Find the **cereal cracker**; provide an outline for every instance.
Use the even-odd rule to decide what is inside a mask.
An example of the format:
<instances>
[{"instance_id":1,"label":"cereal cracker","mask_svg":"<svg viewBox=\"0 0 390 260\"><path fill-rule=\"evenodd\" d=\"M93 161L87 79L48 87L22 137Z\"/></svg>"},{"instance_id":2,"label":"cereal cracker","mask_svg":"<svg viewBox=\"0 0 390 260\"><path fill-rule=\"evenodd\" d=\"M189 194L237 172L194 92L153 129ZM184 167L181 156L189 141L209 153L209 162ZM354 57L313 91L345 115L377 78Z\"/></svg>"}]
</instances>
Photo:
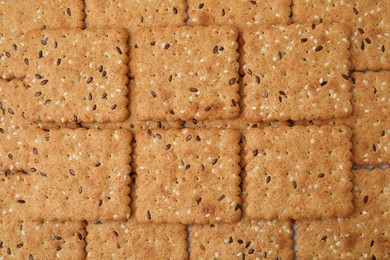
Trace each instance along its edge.
<instances>
[{"instance_id":1,"label":"cereal cracker","mask_svg":"<svg viewBox=\"0 0 390 260\"><path fill-rule=\"evenodd\" d=\"M131 134L125 130L46 129L30 130L20 131L18 138L12 149L6 150L0 144L0 172L4 171L0 176L0 206L2 210L0 220L28 219L33 220L58 220L62 221L73 220L126 220L130 214L129 204L130 200L129 194L130 172ZM12 172L8 172L11 168Z\"/></svg>"},{"instance_id":2,"label":"cereal cracker","mask_svg":"<svg viewBox=\"0 0 390 260\"><path fill-rule=\"evenodd\" d=\"M244 136L246 140L244 149L246 165L245 169L247 176L245 177L248 208L247 215L252 219L292 219L314 218L338 216L349 216L353 210L352 199L351 166L351 131L346 126L325 126L321 127L313 126L296 126L291 128L287 127L256 129L249 130Z\"/></svg>"},{"instance_id":3,"label":"cereal cracker","mask_svg":"<svg viewBox=\"0 0 390 260\"><path fill-rule=\"evenodd\" d=\"M137 209L136 214L137 220L142 222L163 223L204 224L210 222L224 222L231 223L237 221L241 217L240 206L240 173L239 158L240 146L240 133L234 130L204 129L185 129L181 130L171 129L169 130L150 130L141 132L136 136L137 144L135 150L136 156L137 188L135 201Z\"/></svg>"},{"instance_id":4,"label":"cereal cracker","mask_svg":"<svg viewBox=\"0 0 390 260\"><path fill-rule=\"evenodd\" d=\"M131 70L136 81L135 90L137 114L140 120L168 121L185 120L198 120L228 118L236 118L239 112L238 75L237 31L229 27L212 26L208 27L186 27L178 27L143 29L136 32L131 47Z\"/></svg>"},{"instance_id":5,"label":"cereal cracker","mask_svg":"<svg viewBox=\"0 0 390 260\"><path fill-rule=\"evenodd\" d=\"M244 82L244 117L251 121L279 121L307 119L324 119L341 117L351 114L352 110L350 101L351 97L350 91L351 85L349 74L349 29L347 25L336 24L304 25L294 24L287 26L265 26L244 30L243 37L245 42L244 49L244 64L243 68L245 73Z\"/></svg>"}]
</instances>

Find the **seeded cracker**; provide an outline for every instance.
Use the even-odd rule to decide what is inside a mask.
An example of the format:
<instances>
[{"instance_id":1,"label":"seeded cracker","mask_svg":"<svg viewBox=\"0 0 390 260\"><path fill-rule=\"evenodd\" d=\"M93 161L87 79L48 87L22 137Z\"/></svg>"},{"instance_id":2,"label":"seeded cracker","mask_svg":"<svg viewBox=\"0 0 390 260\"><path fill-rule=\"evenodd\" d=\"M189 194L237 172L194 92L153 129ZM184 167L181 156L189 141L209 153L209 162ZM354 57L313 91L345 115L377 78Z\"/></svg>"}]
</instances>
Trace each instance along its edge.
<instances>
[{"instance_id":1,"label":"seeded cracker","mask_svg":"<svg viewBox=\"0 0 390 260\"><path fill-rule=\"evenodd\" d=\"M19 77L23 76L17 68L24 62L20 54L20 50L25 44L24 37L25 33L31 30L35 30L49 28L53 29L62 28L83 28L84 11L84 4L82 0L52 1L32 0L2 0L0 4L0 73L2 78L6 79L10 79L15 76Z\"/></svg>"},{"instance_id":2,"label":"seeded cracker","mask_svg":"<svg viewBox=\"0 0 390 260\"><path fill-rule=\"evenodd\" d=\"M341 258L356 259L390 259L390 227L388 224L390 221L389 208L390 210L390 169L383 170L377 169L370 171L366 169L362 169L354 172L354 182L355 186L354 191L354 203L356 210L354 214L348 218L333 219L312 221L303 221L297 223L298 227L297 233L298 237L297 243L298 247L297 255L299 259L337 259Z\"/></svg>"},{"instance_id":3,"label":"seeded cracker","mask_svg":"<svg viewBox=\"0 0 390 260\"><path fill-rule=\"evenodd\" d=\"M146 29L141 29L135 33L130 56L132 57L131 70L136 80L135 90L137 106L136 105L137 114L140 120L152 120L156 121L165 120L170 121L194 119L198 120L228 118L238 117L239 107L236 103L239 101L238 68L237 38L238 32L229 27L220 27L216 26L206 27L197 27L177 27Z\"/></svg>"},{"instance_id":4,"label":"seeded cracker","mask_svg":"<svg viewBox=\"0 0 390 260\"><path fill-rule=\"evenodd\" d=\"M33 222L29 221L25 222L0 222L0 259L28 259L32 260L37 259L53 259L57 258L66 259L85 259L85 250L84 252L85 243L84 238L86 234L83 223L77 222L60 223L48 222Z\"/></svg>"},{"instance_id":5,"label":"seeded cracker","mask_svg":"<svg viewBox=\"0 0 390 260\"><path fill-rule=\"evenodd\" d=\"M306 218L310 219L323 217L344 216L350 215L353 210L351 189L352 185L351 181L352 175L350 171L352 165L350 161L351 155L351 131L346 126L325 126L321 127L313 126L296 126L291 128L287 127L258 129L249 130L245 135L246 141L244 151L247 164L245 168L248 198L248 216L252 219L301 219Z\"/></svg>"},{"instance_id":6,"label":"seeded cracker","mask_svg":"<svg viewBox=\"0 0 390 260\"><path fill-rule=\"evenodd\" d=\"M352 68L356 70L362 70L369 69L373 70L386 69L390 69L390 1L376 0L350 0L336 1L314 0L294 0L294 7L293 11L295 15L294 22L302 23L323 21L326 22L339 22L349 24L352 30L351 41L351 56Z\"/></svg>"},{"instance_id":7,"label":"seeded cracker","mask_svg":"<svg viewBox=\"0 0 390 260\"><path fill-rule=\"evenodd\" d=\"M86 0L86 22L90 28L104 28L109 27L113 28L122 27L127 29L132 34L137 28L144 27L163 27L173 25L180 26L184 25L187 18L186 10L187 8L186 2L182 0L177 0L163 1L165 0L153 1L125 0L114 1L98 0Z\"/></svg>"},{"instance_id":8,"label":"seeded cracker","mask_svg":"<svg viewBox=\"0 0 390 260\"><path fill-rule=\"evenodd\" d=\"M127 105L128 101L127 75L128 69L128 49L127 45L128 33L122 29L85 30L72 29L70 30L53 30L35 31L27 34L24 56L29 62L22 68L27 74L24 82L28 87L25 97L29 105L33 107L33 114L28 116L33 120L47 122L95 122L122 121L128 117Z\"/></svg>"},{"instance_id":9,"label":"seeded cracker","mask_svg":"<svg viewBox=\"0 0 390 260\"><path fill-rule=\"evenodd\" d=\"M255 25L284 24L291 23L290 18L292 0L257 0L259 1L247 0L240 1L234 0L189 0L189 10L190 24L203 25L210 25L217 24L224 25L228 24L236 26L241 31L248 27Z\"/></svg>"},{"instance_id":10,"label":"seeded cracker","mask_svg":"<svg viewBox=\"0 0 390 260\"><path fill-rule=\"evenodd\" d=\"M327 25L302 25L294 24L289 26L266 26L244 30L243 37L245 42L244 49L244 70L245 74L244 81L244 117L252 121L279 121L307 119L321 119L336 118L348 115L352 112L350 101L351 97L349 92L351 87L349 75L349 44L348 40L349 34L348 26L339 24Z\"/></svg>"},{"instance_id":11,"label":"seeded cracker","mask_svg":"<svg viewBox=\"0 0 390 260\"><path fill-rule=\"evenodd\" d=\"M6 171L10 169L23 171L19 173L4 173L0 175L0 206L2 210L0 220L28 219L33 220L58 220L62 221L87 219L91 221L100 220L126 220L130 215L129 198L130 169L131 137L129 132L124 130L89 130L79 129L75 130L61 129L39 130L21 131L20 138L12 150L0 150L1 171Z\"/></svg>"},{"instance_id":12,"label":"seeded cracker","mask_svg":"<svg viewBox=\"0 0 390 260\"><path fill-rule=\"evenodd\" d=\"M203 129L188 129L178 130L172 129L167 131L157 130L140 132L136 137L137 145L135 149L137 164L137 188L136 193L137 197L135 202L137 206L136 217L139 222L163 223L204 224L210 222L224 222L231 223L237 221L241 217L240 206L240 177L239 156L240 148L239 144L240 136L239 132L233 130Z\"/></svg>"},{"instance_id":13,"label":"seeded cracker","mask_svg":"<svg viewBox=\"0 0 390 260\"><path fill-rule=\"evenodd\" d=\"M170 225L140 224L135 222L135 219L125 223L111 222L107 222L99 224L91 224L87 226L87 249L89 259L107 259L111 258L118 259L188 259L187 246L187 233L185 225Z\"/></svg>"}]
</instances>

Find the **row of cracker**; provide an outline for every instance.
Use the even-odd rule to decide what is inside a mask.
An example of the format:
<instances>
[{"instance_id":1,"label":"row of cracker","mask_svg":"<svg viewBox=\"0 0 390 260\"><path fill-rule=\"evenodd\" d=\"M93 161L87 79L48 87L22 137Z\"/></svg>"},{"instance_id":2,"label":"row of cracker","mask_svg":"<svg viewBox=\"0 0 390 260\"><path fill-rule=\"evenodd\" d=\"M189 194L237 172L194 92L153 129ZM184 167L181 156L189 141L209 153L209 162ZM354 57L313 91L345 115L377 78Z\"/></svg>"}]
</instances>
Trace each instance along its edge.
<instances>
[{"instance_id":1,"label":"row of cracker","mask_svg":"<svg viewBox=\"0 0 390 260\"><path fill-rule=\"evenodd\" d=\"M387 14L390 9L390 4L386 1L377 0L373 1L357 0L359 1L348 0L335 2L319 0L274 0L260 1L246 0L238 2L234 0L190 0L187 5L185 0L162 1L124 1L86 0L88 1L76 0L64 2L54 2L19 0L5 0L0 4L1 20L1 60L13 57L19 46L19 37L23 36L27 31L44 28L85 28L84 20L87 26L96 28L109 27L124 27L131 33L141 27L168 26L172 25L179 26L185 25L187 17L190 25L234 25L241 31L253 26L276 24L288 24L292 22L304 23L319 22L337 22L349 24L353 32L351 38L352 68L358 70L370 69L374 70L390 68L389 56L389 28L390 21ZM1 64L2 75L7 77L7 65Z\"/></svg>"},{"instance_id":2,"label":"row of cracker","mask_svg":"<svg viewBox=\"0 0 390 260\"><path fill-rule=\"evenodd\" d=\"M278 26L258 27L244 31L243 36L244 41L242 58L245 75L243 93L239 94L238 55L237 31L230 27L211 26L207 27L176 27L145 29L138 31L130 41L130 49L127 44L128 35L124 29L100 29L92 30L67 29L34 31L26 34L23 44L18 50L18 62L4 61L12 70L14 76L23 78L23 87L19 91L27 106L32 107L31 113L24 114L30 121L87 123L94 122L120 122L128 118L127 103L128 64L130 59L131 74L135 83L133 87L136 117L140 120L162 121L231 119L238 117L240 110L239 102L243 97L242 108L244 118L254 121L271 121L327 119L351 115L350 92L348 27L340 24L294 24L289 26Z\"/></svg>"},{"instance_id":3,"label":"row of cracker","mask_svg":"<svg viewBox=\"0 0 390 260\"><path fill-rule=\"evenodd\" d=\"M138 120L146 121L207 120L238 118L241 109L244 118L250 121L271 121L327 119L351 115L350 75L349 26L340 24L295 24L287 26L263 26L244 30L242 37L244 42L241 58L244 76L242 94L239 90L237 30L227 27L176 27L145 29L138 31L130 41L130 68L135 83L130 91L134 92L130 107ZM127 104L127 76L129 59L127 42L128 36L125 30L115 29L84 30L70 29L49 30L45 27L40 31L28 32L16 50L17 62L5 59L3 63L10 68L13 76L22 77L24 87L19 90L32 111L24 115L31 121L55 122L59 123L70 122L110 122L123 121L128 117Z\"/></svg>"},{"instance_id":4,"label":"row of cracker","mask_svg":"<svg viewBox=\"0 0 390 260\"><path fill-rule=\"evenodd\" d=\"M294 259L293 244L293 227L291 221L267 221L243 220L235 224L223 224L193 225L188 228L189 235L184 225L174 225L138 224L131 220L127 222L99 222L86 224L81 222L56 223L52 222L0 222L0 257L8 258L38 259L42 258L85 259L105 259L144 258L197 259L204 258L211 259L255 259L259 258L270 259ZM373 170L361 169L354 172L354 204L357 210L352 216L345 218L298 221L297 238L296 242L297 248L296 256L300 259L320 258L325 259L347 258L386 259L390 256L389 247L389 213L390 171L378 169Z\"/></svg>"},{"instance_id":5,"label":"row of cracker","mask_svg":"<svg viewBox=\"0 0 390 260\"><path fill-rule=\"evenodd\" d=\"M285 126L250 129L241 134L235 129L149 129L138 132L132 149L132 136L128 130L68 129L21 129L11 133L3 133L4 138L0 144L0 200L2 220L86 220L90 221L107 220L127 220L134 214L140 223L165 223L202 224L222 222L233 223L242 218L242 193L247 196L247 214L250 219L313 219L339 216L346 217L353 213L351 171L351 129L342 125L331 126ZM130 171L135 172L137 186L134 199L130 199ZM137 210L131 212L129 204L136 205ZM131 154L134 160L131 169Z\"/></svg>"}]
</instances>

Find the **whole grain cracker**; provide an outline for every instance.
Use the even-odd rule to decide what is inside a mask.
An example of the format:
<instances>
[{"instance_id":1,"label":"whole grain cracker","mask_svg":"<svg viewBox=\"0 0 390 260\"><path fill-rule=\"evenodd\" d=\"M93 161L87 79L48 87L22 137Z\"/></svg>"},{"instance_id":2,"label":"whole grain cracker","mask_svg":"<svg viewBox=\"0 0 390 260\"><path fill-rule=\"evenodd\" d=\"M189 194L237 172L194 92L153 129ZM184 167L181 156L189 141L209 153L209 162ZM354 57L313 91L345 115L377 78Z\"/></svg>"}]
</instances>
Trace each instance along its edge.
<instances>
[{"instance_id":1,"label":"whole grain cracker","mask_svg":"<svg viewBox=\"0 0 390 260\"><path fill-rule=\"evenodd\" d=\"M128 34L124 29L102 29L96 30L62 29L60 30L47 30L30 32L26 36L26 48L23 55L29 64L21 67L27 73L23 83L28 87L24 96L28 104L33 107L33 114L27 115L33 120L47 122L93 122L124 121L128 116L127 106L128 102L127 74L128 70L128 48L127 44Z\"/></svg>"},{"instance_id":2,"label":"whole grain cracker","mask_svg":"<svg viewBox=\"0 0 390 260\"><path fill-rule=\"evenodd\" d=\"M127 222L106 222L98 224L88 224L87 229L88 235L86 239L87 245L88 259L105 259L109 258L114 259L188 259L187 246L188 248L186 227L180 224L172 225L165 224L161 225L151 224L143 224L137 223L134 219Z\"/></svg>"},{"instance_id":3,"label":"whole grain cracker","mask_svg":"<svg viewBox=\"0 0 390 260\"><path fill-rule=\"evenodd\" d=\"M233 0L189 0L189 21L191 25L207 25L207 26L215 24L224 25L234 25L241 31L250 26L277 24L287 24L291 22L290 17L292 0L260 0L262 1L244 0L239 1Z\"/></svg>"},{"instance_id":4,"label":"whole grain cracker","mask_svg":"<svg viewBox=\"0 0 390 260\"><path fill-rule=\"evenodd\" d=\"M161 0L157 1L121 0L117 1L95 0L86 0L86 22L90 28L104 28L108 27L115 28L119 27L126 28L131 33L141 27L151 27L180 26L184 25L187 18L186 9L187 11L187 5L185 1L179 0L175 0L165 1Z\"/></svg>"},{"instance_id":5,"label":"whole grain cracker","mask_svg":"<svg viewBox=\"0 0 390 260\"><path fill-rule=\"evenodd\" d=\"M86 235L85 226L83 222L69 222L65 223L47 222L35 222L29 221L19 222L15 221L9 222L0 222L0 258L3 259L53 259L57 258L66 259L81 259L85 258L85 243L84 239Z\"/></svg>"},{"instance_id":6,"label":"whole grain cracker","mask_svg":"<svg viewBox=\"0 0 390 260\"><path fill-rule=\"evenodd\" d=\"M51 1L9 0L2 0L0 6L0 73L2 78L9 79L22 76L23 71L19 71L18 67L25 62L20 53L20 49L25 45L24 36L27 31L49 28L53 29L64 28L84 28L84 2L81 0L57 1Z\"/></svg>"},{"instance_id":7,"label":"whole grain cracker","mask_svg":"<svg viewBox=\"0 0 390 260\"><path fill-rule=\"evenodd\" d=\"M245 42L244 49L244 64L243 68L245 73L244 82L244 117L251 121L279 121L307 119L321 119L335 118L349 115L352 111L350 100L351 96L349 92L351 87L349 72L349 26L339 24L307 24L303 25L294 24L287 26L265 26L244 30L243 37Z\"/></svg>"},{"instance_id":8,"label":"whole grain cracker","mask_svg":"<svg viewBox=\"0 0 390 260\"><path fill-rule=\"evenodd\" d=\"M293 236L292 223L288 221L275 221L253 220L251 221L247 220L232 224L210 224L202 226L198 225L191 226L190 236L191 258L196 259L272 259L294 259L294 253L292 249L293 245L292 234Z\"/></svg>"},{"instance_id":9,"label":"whole grain cracker","mask_svg":"<svg viewBox=\"0 0 390 260\"><path fill-rule=\"evenodd\" d=\"M36 220L59 220L63 221L74 220L125 220L130 216L129 197L130 170L131 137L130 132L123 130L48 129L29 130L20 132L18 141L11 150L3 150L3 146L0 146L1 173L0 178L0 204L1 212L0 219L5 220L23 219ZM11 173L3 173L10 169L23 172Z\"/></svg>"},{"instance_id":10,"label":"whole grain cracker","mask_svg":"<svg viewBox=\"0 0 390 260\"><path fill-rule=\"evenodd\" d=\"M172 129L168 130L150 130L141 132L136 136L137 144L135 150L136 156L137 187L135 204L137 208L136 215L137 220L141 222L163 223L204 224L210 222L220 222L231 223L237 221L241 217L240 206L240 176L239 156L240 148L239 144L240 138L239 132L229 129L225 130L213 129L185 129L181 130Z\"/></svg>"},{"instance_id":11,"label":"whole grain cracker","mask_svg":"<svg viewBox=\"0 0 390 260\"><path fill-rule=\"evenodd\" d=\"M390 210L390 168L384 170L378 169L371 171L364 169L354 171L354 203L356 210L354 214L348 218L328 219L309 221L301 221L297 222L298 227L297 232L297 244L298 248L297 255L299 259L337 259L341 258L358 259L386 259L390 258L390 227L388 224L390 221L389 208Z\"/></svg>"},{"instance_id":12,"label":"whole grain cracker","mask_svg":"<svg viewBox=\"0 0 390 260\"><path fill-rule=\"evenodd\" d=\"M134 40L131 44L131 70L136 81L135 89L137 114L140 120L168 121L185 120L198 120L228 118L234 118L238 116L239 110L237 103L239 101L238 68L237 38L239 34L233 28L224 26L196 27L187 27L177 27L142 29L135 33Z\"/></svg>"},{"instance_id":13,"label":"whole grain cracker","mask_svg":"<svg viewBox=\"0 0 390 260\"><path fill-rule=\"evenodd\" d=\"M370 70L390 69L390 15L390 1L374 0L369 1L363 0L344 0L336 1L314 0L294 0L294 7L293 12L295 16L294 21L299 23L318 22L338 22L347 24L352 28L351 43L351 65L353 69L359 70L372 69Z\"/></svg>"},{"instance_id":14,"label":"whole grain cracker","mask_svg":"<svg viewBox=\"0 0 390 260\"><path fill-rule=\"evenodd\" d=\"M321 127L313 126L296 126L291 128L287 127L258 129L249 130L245 135L246 142L244 147L246 164L245 169L247 176L245 177L248 209L247 214L252 219L301 219L305 218L312 219L323 217L342 216L349 216L353 210L352 199L351 166L351 144L350 139L352 134L349 128L342 126L325 126Z\"/></svg>"}]
</instances>

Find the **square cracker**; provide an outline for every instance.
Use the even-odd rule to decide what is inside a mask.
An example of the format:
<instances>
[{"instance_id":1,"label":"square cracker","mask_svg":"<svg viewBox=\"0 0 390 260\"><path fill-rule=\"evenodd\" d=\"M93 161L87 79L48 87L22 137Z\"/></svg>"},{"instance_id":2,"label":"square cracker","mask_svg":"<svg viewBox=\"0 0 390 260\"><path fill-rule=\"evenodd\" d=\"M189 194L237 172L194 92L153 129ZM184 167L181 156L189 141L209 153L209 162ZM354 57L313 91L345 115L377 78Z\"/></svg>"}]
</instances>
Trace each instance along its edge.
<instances>
[{"instance_id":1,"label":"square cracker","mask_svg":"<svg viewBox=\"0 0 390 260\"><path fill-rule=\"evenodd\" d=\"M0 222L0 259L53 259L57 258L66 259L83 259L86 257L84 249L86 244L84 240L86 235L85 226L82 222L69 222L65 223L47 222L31 222L33 221L18 222L14 221L10 222Z\"/></svg>"},{"instance_id":2,"label":"square cracker","mask_svg":"<svg viewBox=\"0 0 390 260\"><path fill-rule=\"evenodd\" d=\"M142 224L138 223L134 220L122 223L120 222L105 222L97 224L88 224L87 229L88 235L86 239L88 256L89 259L188 259L187 246L188 248L186 226L178 224L170 225Z\"/></svg>"},{"instance_id":3,"label":"square cracker","mask_svg":"<svg viewBox=\"0 0 390 260\"><path fill-rule=\"evenodd\" d=\"M247 220L232 224L210 224L202 226L198 225L191 226L190 236L191 246L191 258L196 259L272 259L294 259L293 244L292 235L293 237L292 223L288 221L267 221L261 220L257 221L253 220Z\"/></svg>"},{"instance_id":4,"label":"square cracker","mask_svg":"<svg viewBox=\"0 0 390 260\"><path fill-rule=\"evenodd\" d=\"M180 26L184 25L187 18L186 9L187 11L187 5L185 1L181 0L174 0L166 1L162 0L154 1L124 0L113 1L101 0L86 0L86 22L90 28L106 28L108 27L115 28L119 27L127 29L131 33L141 27L155 27L176 26Z\"/></svg>"},{"instance_id":5,"label":"square cracker","mask_svg":"<svg viewBox=\"0 0 390 260\"><path fill-rule=\"evenodd\" d=\"M352 134L349 128L342 126L333 127L329 126L318 127L314 126L305 127L301 126L296 126L291 128L287 127L258 129L249 130L244 137L246 141L244 149L246 162L245 171L248 176L245 177L248 209L247 214L252 219L292 219L314 218L338 216L349 216L353 210L352 199L351 166L351 144L350 139Z\"/></svg>"},{"instance_id":6,"label":"square cracker","mask_svg":"<svg viewBox=\"0 0 390 260\"><path fill-rule=\"evenodd\" d=\"M15 219L44 220L58 220L62 221L75 220L125 220L130 216L129 197L130 170L131 137L130 132L125 130L91 130L79 129L75 130L63 129L29 130L19 132L19 138L12 150L4 150L0 145L0 159L2 163L0 171L6 171L12 168L14 172L19 170L23 172L0 174L0 204L1 212L0 219L6 220Z\"/></svg>"},{"instance_id":7,"label":"square cracker","mask_svg":"<svg viewBox=\"0 0 390 260\"><path fill-rule=\"evenodd\" d=\"M18 66L24 62L20 54L20 49L25 45L24 38L25 33L32 30L47 28L55 29L60 28L84 28L84 2L81 0L51 1L11 0L2 0L0 6L0 68L1 78L8 79L23 76L18 73Z\"/></svg>"},{"instance_id":8,"label":"square cracker","mask_svg":"<svg viewBox=\"0 0 390 260\"><path fill-rule=\"evenodd\" d=\"M150 130L141 132L136 136L137 144L135 150L136 156L137 187L136 194L137 198L135 202L137 207L136 216L137 220L141 222L164 223L203 224L211 222L226 222L231 223L237 221L241 217L240 204L240 168L239 164L240 140L240 133L234 130L204 129L185 129L181 130L171 129L169 130Z\"/></svg>"},{"instance_id":9,"label":"square cracker","mask_svg":"<svg viewBox=\"0 0 390 260\"><path fill-rule=\"evenodd\" d=\"M363 169L354 172L354 203L356 210L354 214L348 218L328 219L309 221L297 221L298 226L297 233L298 238L297 243L298 248L297 255L299 259L337 259L341 258L358 259L390 259L390 214L390 168L384 170L378 169L371 171Z\"/></svg>"},{"instance_id":10,"label":"square cracker","mask_svg":"<svg viewBox=\"0 0 390 260\"><path fill-rule=\"evenodd\" d=\"M170 121L194 119L199 120L237 117L239 112L239 95L238 74L237 31L229 27L212 26L208 27L187 27L178 27L142 29L135 33L131 48L131 70L136 81L135 89L137 114L140 120L152 120L156 121L165 120Z\"/></svg>"},{"instance_id":11,"label":"square cracker","mask_svg":"<svg viewBox=\"0 0 390 260\"><path fill-rule=\"evenodd\" d=\"M315 0L294 0L294 7L293 12L295 15L294 22L302 23L315 22L338 22L347 24L352 28L351 43L351 65L354 70L364 70L368 69L373 70L386 69L390 69L390 1L376 0L351 0L337 1Z\"/></svg>"},{"instance_id":12,"label":"square cracker","mask_svg":"<svg viewBox=\"0 0 390 260\"><path fill-rule=\"evenodd\" d=\"M26 103L34 108L32 114L26 115L31 121L56 122L95 122L122 121L127 118L128 90L127 86L128 80L128 48L127 44L128 34L126 30L120 29L102 29L96 30L62 29L60 30L52 30L34 31L27 34L25 39L26 47L23 52L23 58L29 62L20 68L26 72L24 83L27 87L25 97Z\"/></svg>"},{"instance_id":13,"label":"square cracker","mask_svg":"<svg viewBox=\"0 0 390 260\"><path fill-rule=\"evenodd\" d=\"M290 23L291 8L292 0L261 0L257 1L249 0L243 0L239 1L235 0L189 0L189 19L190 25L207 25L207 26L215 24L224 25L234 25L241 31L246 28L252 26L257 25L286 24Z\"/></svg>"},{"instance_id":14,"label":"square cracker","mask_svg":"<svg viewBox=\"0 0 390 260\"><path fill-rule=\"evenodd\" d=\"M307 119L324 119L341 117L348 115L352 112L350 91L351 85L349 74L349 29L347 25L336 24L304 25L294 24L287 26L265 26L244 30L243 37L245 43L244 48L244 64L243 68L245 73L244 82L244 117L252 121L279 121Z\"/></svg>"}]
</instances>

